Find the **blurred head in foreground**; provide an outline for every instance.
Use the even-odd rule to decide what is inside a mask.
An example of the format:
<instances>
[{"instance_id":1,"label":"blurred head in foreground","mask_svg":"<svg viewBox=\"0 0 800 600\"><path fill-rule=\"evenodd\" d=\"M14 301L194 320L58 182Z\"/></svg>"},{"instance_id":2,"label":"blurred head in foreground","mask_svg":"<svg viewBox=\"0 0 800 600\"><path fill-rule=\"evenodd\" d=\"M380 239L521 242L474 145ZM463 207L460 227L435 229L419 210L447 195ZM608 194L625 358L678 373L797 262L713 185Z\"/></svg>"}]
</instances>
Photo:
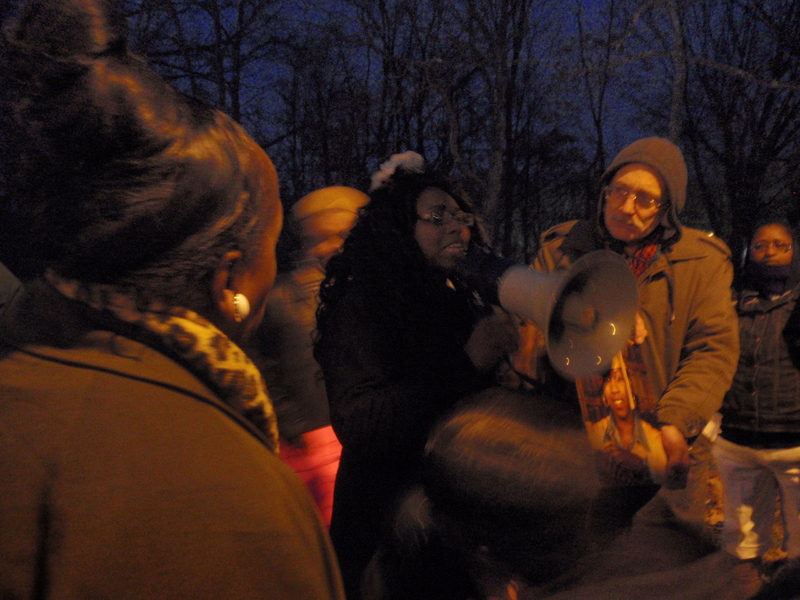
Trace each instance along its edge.
<instances>
[{"instance_id":1,"label":"blurred head in foreground","mask_svg":"<svg viewBox=\"0 0 800 600\"><path fill-rule=\"evenodd\" d=\"M587 509L597 489L597 477L584 431L532 415L517 397L494 389L450 415L432 434L426 448L421 484L402 501L395 522L392 540L376 555L364 585L369 599L418 599L514 598L518 584L540 586L562 575L587 550L583 539Z\"/></svg>"},{"instance_id":2,"label":"blurred head in foreground","mask_svg":"<svg viewBox=\"0 0 800 600\"><path fill-rule=\"evenodd\" d=\"M323 267L334 254L338 252L356 221L359 209L369 201L369 197L361 191L345 186L330 186L312 192L303 197L292 206L292 216L302 242L304 257L313 257L318 259Z\"/></svg>"}]
</instances>

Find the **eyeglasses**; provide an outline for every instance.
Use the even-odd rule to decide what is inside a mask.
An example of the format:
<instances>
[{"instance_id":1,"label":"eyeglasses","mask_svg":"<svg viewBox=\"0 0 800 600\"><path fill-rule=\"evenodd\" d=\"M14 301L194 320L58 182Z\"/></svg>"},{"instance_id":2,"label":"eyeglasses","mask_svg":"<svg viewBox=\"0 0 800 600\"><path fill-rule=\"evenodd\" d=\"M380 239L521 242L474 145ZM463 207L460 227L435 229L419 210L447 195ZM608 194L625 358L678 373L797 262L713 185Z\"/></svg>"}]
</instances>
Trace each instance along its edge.
<instances>
[{"instance_id":1,"label":"eyeglasses","mask_svg":"<svg viewBox=\"0 0 800 600\"><path fill-rule=\"evenodd\" d=\"M635 192L624 186L617 185L613 186L609 186L604 189L604 194L607 201L615 208L622 206L629 197L633 196L635 208L642 212L660 208L661 204L660 200L646 194L640 191Z\"/></svg>"},{"instance_id":2,"label":"eyeglasses","mask_svg":"<svg viewBox=\"0 0 800 600\"><path fill-rule=\"evenodd\" d=\"M762 242L758 242L750 246L752 251L764 252L768 250L771 246L774 246L775 250L780 253L785 253L792 249L792 244L784 242L776 241L766 241Z\"/></svg>"},{"instance_id":3,"label":"eyeglasses","mask_svg":"<svg viewBox=\"0 0 800 600\"><path fill-rule=\"evenodd\" d=\"M417 217L418 220L430 223L438 227L444 226L455 220L461 225L467 227L472 227L475 222L475 218L473 214L460 211L449 211L442 207L435 207L423 215Z\"/></svg>"}]
</instances>

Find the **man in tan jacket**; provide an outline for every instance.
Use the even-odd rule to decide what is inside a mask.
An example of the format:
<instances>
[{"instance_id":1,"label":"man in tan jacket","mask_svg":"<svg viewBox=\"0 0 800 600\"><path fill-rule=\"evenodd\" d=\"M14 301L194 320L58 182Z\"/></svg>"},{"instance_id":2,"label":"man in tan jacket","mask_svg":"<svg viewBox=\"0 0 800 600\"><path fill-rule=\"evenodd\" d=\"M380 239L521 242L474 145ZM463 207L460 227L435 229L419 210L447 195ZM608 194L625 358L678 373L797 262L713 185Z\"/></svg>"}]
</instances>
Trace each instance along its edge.
<instances>
[{"instance_id":1,"label":"man in tan jacket","mask_svg":"<svg viewBox=\"0 0 800 600\"><path fill-rule=\"evenodd\" d=\"M656 410L667 458L667 479L646 514L661 510L660 518L667 516L704 530L708 492L709 440L701 434L718 408L735 372L738 355L737 319L731 301L732 268L728 246L713 234L682 226L678 217L686 202L687 169L680 149L666 139L648 138L634 142L619 153L603 175L596 219L563 223L546 232L533 267L548 272L566 269L587 252L600 249L614 250L626 258L638 281L639 299L636 342L640 343L648 377L657 401ZM617 490L617 500L625 500L625 489Z\"/></svg>"}]
</instances>

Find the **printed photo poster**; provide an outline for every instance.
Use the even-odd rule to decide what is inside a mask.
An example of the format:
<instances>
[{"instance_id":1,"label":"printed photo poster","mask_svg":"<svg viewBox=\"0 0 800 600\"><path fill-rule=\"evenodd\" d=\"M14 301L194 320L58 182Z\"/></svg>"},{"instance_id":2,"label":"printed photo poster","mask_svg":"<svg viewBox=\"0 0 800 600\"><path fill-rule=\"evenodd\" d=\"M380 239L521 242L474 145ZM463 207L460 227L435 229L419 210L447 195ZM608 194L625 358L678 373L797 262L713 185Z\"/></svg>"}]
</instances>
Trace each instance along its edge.
<instances>
[{"instance_id":1,"label":"printed photo poster","mask_svg":"<svg viewBox=\"0 0 800 600\"><path fill-rule=\"evenodd\" d=\"M580 378L576 382L583 417L591 445L596 452L598 469L605 484L615 486L653 484L662 484L665 477L666 459L660 431L657 426L655 397L648 379L640 346L631 345L614 357L610 371L604 374Z\"/></svg>"}]
</instances>

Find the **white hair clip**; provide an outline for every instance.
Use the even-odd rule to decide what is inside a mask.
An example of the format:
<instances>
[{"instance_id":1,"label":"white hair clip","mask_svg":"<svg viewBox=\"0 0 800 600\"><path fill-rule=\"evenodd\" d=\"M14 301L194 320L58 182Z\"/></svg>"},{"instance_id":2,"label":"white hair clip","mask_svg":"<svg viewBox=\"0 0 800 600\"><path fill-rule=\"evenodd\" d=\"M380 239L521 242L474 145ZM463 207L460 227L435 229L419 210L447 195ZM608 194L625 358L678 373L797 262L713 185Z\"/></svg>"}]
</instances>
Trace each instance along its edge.
<instances>
[{"instance_id":1,"label":"white hair clip","mask_svg":"<svg viewBox=\"0 0 800 600\"><path fill-rule=\"evenodd\" d=\"M425 166L424 158L418 153L411 151L392 155L389 160L381 164L379 170L374 173L371 178L371 184L369 190L371 192L387 184L399 166L407 172L416 173L423 173Z\"/></svg>"}]
</instances>

